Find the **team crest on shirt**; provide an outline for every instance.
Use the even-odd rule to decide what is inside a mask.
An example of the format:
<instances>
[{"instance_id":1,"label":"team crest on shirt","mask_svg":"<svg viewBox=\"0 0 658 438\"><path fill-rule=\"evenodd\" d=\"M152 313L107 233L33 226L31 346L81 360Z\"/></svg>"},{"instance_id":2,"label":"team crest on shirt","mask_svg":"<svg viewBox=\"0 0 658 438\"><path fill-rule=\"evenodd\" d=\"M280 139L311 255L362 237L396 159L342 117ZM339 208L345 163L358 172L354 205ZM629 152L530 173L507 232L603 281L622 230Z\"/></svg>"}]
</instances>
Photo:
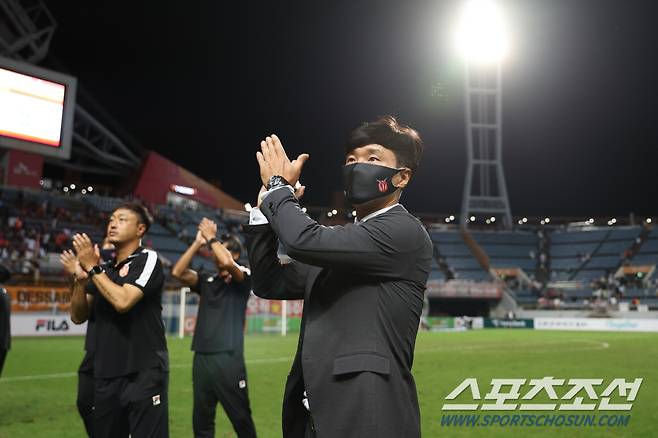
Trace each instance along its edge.
<instances>
[{"instance_id":1,"label":"team crest on shirt","mask_svg":"<svg viewBox=\"0 0 658 438\"><path fill-rule=\"evenodd\" d=\"M119 273L120 277L124 277L128 274L129 270L129 264L131 263L127 263L120 269Z\"/></svg>"},{"instance_id":2,"label":"team crest on shirt","mask_svg":"<svg viewBox=\"0 0 658 438\"><path fill-rule=\"evenodd\" d=\"M239 387L240 389L244 389L246 386L246 379L245 381L244 379L239 381Z\"/></svg>"},{"instance_id":3,"label":"team crest on shirt","mask_svg":"<svg viewBox=\"0 0 658 438\"><path fill-rule=\"evenodd\" d=\"M160 405L161 401L159 393L158 395L154 395L152 398L152 402L153 406L155 406Z\"/></svg>"}]
</instances>

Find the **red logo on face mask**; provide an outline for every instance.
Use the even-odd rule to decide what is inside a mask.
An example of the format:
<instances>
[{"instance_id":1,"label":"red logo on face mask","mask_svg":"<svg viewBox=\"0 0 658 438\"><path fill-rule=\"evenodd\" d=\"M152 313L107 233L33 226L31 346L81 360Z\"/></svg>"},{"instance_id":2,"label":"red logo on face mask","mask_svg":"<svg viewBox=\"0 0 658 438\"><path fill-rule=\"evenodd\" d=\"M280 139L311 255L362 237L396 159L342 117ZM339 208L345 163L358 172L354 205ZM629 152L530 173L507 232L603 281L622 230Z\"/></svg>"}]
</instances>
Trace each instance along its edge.
<instances>
[{"instance_id":1,"label":"red logo on face mask","mask_svg":"<svg viewBox=\"0 0 658 438\"><path fill-rule=\"evenodd\" d=\"M377 180L378 184L378 188L380 192L385 193L388 189L388 183L386 179L382 180Z\"/></svg>"}]
</instances>

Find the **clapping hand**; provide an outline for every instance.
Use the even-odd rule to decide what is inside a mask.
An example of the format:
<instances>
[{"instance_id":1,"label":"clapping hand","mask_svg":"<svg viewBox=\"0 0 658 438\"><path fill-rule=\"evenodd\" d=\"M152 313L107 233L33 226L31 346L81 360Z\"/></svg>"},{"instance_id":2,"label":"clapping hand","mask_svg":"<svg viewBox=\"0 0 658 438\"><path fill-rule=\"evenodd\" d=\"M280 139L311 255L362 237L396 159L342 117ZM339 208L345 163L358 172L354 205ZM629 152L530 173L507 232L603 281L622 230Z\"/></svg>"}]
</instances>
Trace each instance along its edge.
<instances>
[{"instance_id":1,"label":"clapping hand","mask_svg":"<svg viewBox=\"0 0 658 438\"><path fill-rule=\"evenodd\" d=\"M272 134L272 136L267 138L261 142L261 151L257 152L256 156L260 167L260 174L263 186L266 186L269 180L273 176L278 175L284 178L294 187L300 177L303 165L308 160L309 155L304 153L298 156L296 160L290 161L279 139L276 135Z\"/></svg>"},{"instance_id":2,"label":"clapping hand","mask_svg":"<svg viewBox=\"0 0 658 438\"><path fill-rule=\"evenodd\" d=\"M75 234L73 237L73 245L80 265L85 272L87 272L99 263L100 259L100 253L98 245L94 245L89 237L84 233L82 234Z\"/></svg>"},{"instance_id":3,"label":"clapping hand","mask_svg":"<svg viewBox=\"0 0 658 438\"><path fill-rule=\"evenodd\" d=\"M82 280L88 277L86 272L81 268L80 264L77 259L75 253L71 250L65 250L60 256L60 261L67 272L71 275L77 280Z\"/></svg>"},{"instance_id":4,"label":"clapping hand","mask_svg":"<svg viewBox=\"0 0 658 438\"><path fill-rule=\"evenodd\" d=\"M206 244L206 240L203 236L200 230L197 230L197 232L195 238L195 243L200 245L204 245Z\"/></svg>"},{"instance_id":5,"label":"clapping hand","mask_svg":"<svg viewBox=\"0 0 658 438\"><path fill-rule=\"evenodd\" d=\"M217 230L217 226L215 222L209 219L204 217L198 227L199 232L205 241L208 241L216 237Z\"/></svg>"}]
</instances>

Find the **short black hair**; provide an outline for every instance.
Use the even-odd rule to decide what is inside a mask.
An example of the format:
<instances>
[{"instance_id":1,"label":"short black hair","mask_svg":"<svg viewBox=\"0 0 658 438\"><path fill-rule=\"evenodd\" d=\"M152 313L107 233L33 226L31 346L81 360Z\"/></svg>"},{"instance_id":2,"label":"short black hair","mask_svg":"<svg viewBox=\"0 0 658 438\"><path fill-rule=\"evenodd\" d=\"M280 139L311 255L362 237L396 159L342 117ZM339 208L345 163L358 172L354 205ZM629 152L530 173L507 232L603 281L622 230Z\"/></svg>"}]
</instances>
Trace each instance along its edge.
<instances>
[{"instance_id":1,"label":"short black hair","mask_svg":"<svg viewBox=\"0 0 658 438\"><path fill-rule=\"evenodd\" d=\"M393 115L387 115L379 118L373 122L365 122L350 133L348 140L345 146L345 156L355 149L371 144L378 144L394 152L399 166L410 168L414 174L419 165L423 150L423 143L417 131L405 125L400 124Z\"/></svg>"},{"instance_id":2,"label":"short black hair","mask_svg":"<svg viewBox=\"0 0 658 438\"><path fill-rule=\"evenodd\" d=\"M135 202L129 202L121 204L114 211L121 209L129 210L136 214L138 218L138 223L141 223L145 225L146 229L144 235L148 231L153 222L153 218L147 208L140 204Z\"/></svg>"},{"instance_id":3,"label":"short black hair","mask_svg":"<svg viewBox=\"0 0 658 438\"><path fill-rule=\"evenodd\" d=\"M241 242L238 237L232 234L222 234L219 239L221 243L226 244L226 247L230 252L235 253L242 255L243 251L243 246Z\"/></svg>"}]
</instances>

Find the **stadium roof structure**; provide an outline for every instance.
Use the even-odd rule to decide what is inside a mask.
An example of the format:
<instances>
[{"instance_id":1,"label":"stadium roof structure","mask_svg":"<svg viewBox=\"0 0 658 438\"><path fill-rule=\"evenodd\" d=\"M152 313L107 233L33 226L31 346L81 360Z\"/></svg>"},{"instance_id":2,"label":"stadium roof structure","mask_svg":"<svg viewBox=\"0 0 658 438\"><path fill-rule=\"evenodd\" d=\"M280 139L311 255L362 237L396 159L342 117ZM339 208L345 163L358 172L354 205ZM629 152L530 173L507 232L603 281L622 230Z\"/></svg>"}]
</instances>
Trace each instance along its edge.
<instances>
[{"instance_id":1,"label":"stadium roof structure","mask_svg":"<svg viewBox=\"0 0 658 438\"><path fill-rule=\"evenodd\" d=\"M191 197L209 206L243 210L245 205L201 178L143 146L127 132L114 119L79 83L74 113L71 155L69 160L53 157L44 157L44 162L55 167L106 180L109 187L120 177L124 181L138 181L137 187L129 183L117 190L130 190L137 188L143 199L164 203L170 185L183 184L194 188L195 194ZM58 23L42 0L0 0L0 55L9 58L32 64L42 63L48 57L48 65L61 71L67 70L53 57L48 55L50 44ZM160 167L159 171L153 171L153 166Z\"/></svg>"},{"instance_id":2,"label":"stadium roof structure","mask_svg":"<svg viewBox=\"0 0 658 438\"><path fill-rule=\"evenodd\" d=\"M80 99L76 101L73 131L73 147L70 161L46 156L45 161L50 164L72 170L99 175L124 176L137 169L140 165L145 151L136 142L123 140L116 132L100 121L100 116L111 121L111 119L82 87L78 86L78 97L93 107L94 111L80 106ZM42 0L0 0L0 44L0 55L32 64L42 63L47 56L52 38L58 24ZM50 61L57 64L57 60Z\"/></svg>"}]
</instances>

